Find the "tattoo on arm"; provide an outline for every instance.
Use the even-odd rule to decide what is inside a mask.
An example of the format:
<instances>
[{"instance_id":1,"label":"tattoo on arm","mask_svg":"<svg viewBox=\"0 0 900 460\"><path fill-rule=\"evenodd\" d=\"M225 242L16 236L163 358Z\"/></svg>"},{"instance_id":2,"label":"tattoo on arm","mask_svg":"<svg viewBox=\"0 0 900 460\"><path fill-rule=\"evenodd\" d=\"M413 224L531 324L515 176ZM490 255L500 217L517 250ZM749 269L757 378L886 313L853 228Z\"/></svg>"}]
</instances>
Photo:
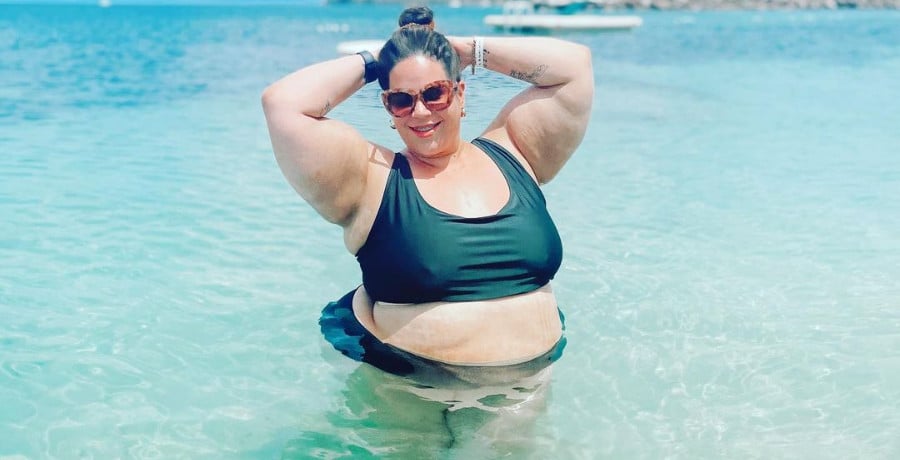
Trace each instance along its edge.
<instances>
[{"instance_id":1,"label":"tattoo on arm","mask_svg":"<svg viewBox=\"0 0 900 460\"><path fill-rule=\"evenodd\" d=\"M524 81L533 84L537 84L539 79L546 71L549 66L542 64L539 65L529 72L524 72L513 70L510 72L510 76Z\"/></svg>"},{"instance_id":2,"label":"tattoo on arm","mask_svg":"<svg viewBox=\"0 0 900 460\"><path fill-rule=\"evenodd\" d=\"M320 114L320 117L323 117L333 108L331 103L330 100L326 100L325 106L323 108Z\"/></svg>"}]
</instances>

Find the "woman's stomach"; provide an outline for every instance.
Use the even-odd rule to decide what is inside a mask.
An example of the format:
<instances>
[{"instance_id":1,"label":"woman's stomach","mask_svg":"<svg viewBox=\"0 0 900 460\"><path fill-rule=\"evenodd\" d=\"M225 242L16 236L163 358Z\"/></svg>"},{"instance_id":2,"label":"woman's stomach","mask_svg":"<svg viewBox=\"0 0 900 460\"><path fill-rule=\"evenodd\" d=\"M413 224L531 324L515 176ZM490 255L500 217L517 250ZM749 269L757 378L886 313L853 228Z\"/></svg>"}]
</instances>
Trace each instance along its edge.
<instances>
[{"instance_id":1,"label":"woman's stomach","mask_svg":"<svg viewBox=\"0 0 900 460\"><path fill-rule=\"evenodd\" d=\"M543 354L552 348L561 338L562 327L552 287L548 284L536 290L512 296L481 301L451 302L433 302L418 304L399 304L373 301L361 285L353 297L353 311L360 323L381 341L405 351L425 358L450 364L467 365L506 365L524 362Z\"/></svg>"}]
</instances>

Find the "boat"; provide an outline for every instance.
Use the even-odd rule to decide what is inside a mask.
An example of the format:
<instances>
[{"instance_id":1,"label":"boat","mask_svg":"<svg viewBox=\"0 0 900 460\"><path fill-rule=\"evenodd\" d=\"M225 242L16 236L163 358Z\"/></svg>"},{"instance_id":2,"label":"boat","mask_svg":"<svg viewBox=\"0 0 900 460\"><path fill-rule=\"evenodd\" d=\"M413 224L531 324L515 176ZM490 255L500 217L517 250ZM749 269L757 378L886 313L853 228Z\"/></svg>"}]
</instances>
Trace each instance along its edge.
<instances>
[{"instance_id":1,"label":"boat","mask_svg":"<svg viewBox=\"0 0 900 460\"><path fill-rule=\"evenodd\" d=\"M378 40L370 39L368 40L356 40L340 42L337 46L337 53L343 55L351 55L363 51L369 51L377 55L377 53L382 48L386 41L387 40Z\"/></svg>"},{"instance_id":2,"label":"boat","mask_svg":"<svg viewBox=\"0 0 900 460\"><path fill-rule=\"evenodd\" d=\"M502 14L485 16L484 23L497 29L522 32L540 32L568 30L628 30L642 25L642 19L638 16L594 14L588 11L601 8L604 0L517 0L504 2ZM377 54L386 41L369 39L339 42L336 50L339 55L351 55L365 50Z\"/></svg>"},{"instance_id":3,"label":"boat","mask_svg":"<svg viewBox=\"0 0 900 460\"><path fill-rule=\"evenodd\" d=\"M579 2L568 0L541 0L539 1L508 1L503 4L502 14L496 15L487 15L484 19L484 23L497 29L512 31L531 32L573 30L627 30L640 26L643 21L639 16L595 14L583 11L603 5L595 2ZM542 12L549 9L554 13Z\"/></svg>"}]
</instances>

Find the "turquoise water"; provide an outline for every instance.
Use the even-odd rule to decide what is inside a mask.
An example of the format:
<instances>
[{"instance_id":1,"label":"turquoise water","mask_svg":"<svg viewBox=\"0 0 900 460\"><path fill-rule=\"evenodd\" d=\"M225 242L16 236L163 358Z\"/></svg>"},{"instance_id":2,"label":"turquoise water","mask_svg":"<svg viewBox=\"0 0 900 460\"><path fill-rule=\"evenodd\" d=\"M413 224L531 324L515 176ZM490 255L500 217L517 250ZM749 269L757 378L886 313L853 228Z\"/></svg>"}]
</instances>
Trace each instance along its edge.
<instances>
[{"instance_id":1,"label":"turquoise water","mask_svg":"<svg viewBox=\"0 0 900 460\"><path fill-rule=\"evenodd\" d=\"M489 442L461 427L452 434L426 402L387 394L396 382L342 357L322 340L316 324L321 307L360 283L356 262L342 247L340 229L325 223L291 191L273 160L258 97L265 85L298 66L334 56L337 41L385 37L393 26L398 7L122 7L0 6L0 458L318 458L393 456L400 458L761 458L896 458L900 453L900 83L900 13L887 11L643 13L644 25L633 32L565 35L592 47L596 74L595 114L581 149L545 192L567 251L554 287L567 319L568 348L554 371L545 406L527 419L528 440L507 437ZM469 80L465 136L475 136L518 84L480 73ZM377 142L400 147L371 86L334 111ZM479 22L486 9L438 9L438 28L460 35L492 33Z\"/></svg>"}]
</instances>

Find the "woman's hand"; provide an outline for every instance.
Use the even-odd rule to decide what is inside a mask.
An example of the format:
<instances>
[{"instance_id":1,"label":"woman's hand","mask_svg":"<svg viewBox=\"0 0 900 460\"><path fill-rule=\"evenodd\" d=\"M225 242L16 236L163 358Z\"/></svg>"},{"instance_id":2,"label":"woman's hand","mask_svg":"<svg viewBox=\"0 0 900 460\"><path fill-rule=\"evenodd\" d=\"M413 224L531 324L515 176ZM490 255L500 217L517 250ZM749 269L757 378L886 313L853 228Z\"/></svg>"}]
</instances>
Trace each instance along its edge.
<instances>
[{"instance_id":1,"label":"woman's hand","mask_svg":"<svg viewBox=\"0 0 900 460\"><path fill-rule=\"evenodd\" d=\"M474 65L474 58L473 54L474 42L474 37L464 37L448 36L446 37L459 56L460 60L460 69L462 70L473 65Z\"/></svg>"}]
</instances>

